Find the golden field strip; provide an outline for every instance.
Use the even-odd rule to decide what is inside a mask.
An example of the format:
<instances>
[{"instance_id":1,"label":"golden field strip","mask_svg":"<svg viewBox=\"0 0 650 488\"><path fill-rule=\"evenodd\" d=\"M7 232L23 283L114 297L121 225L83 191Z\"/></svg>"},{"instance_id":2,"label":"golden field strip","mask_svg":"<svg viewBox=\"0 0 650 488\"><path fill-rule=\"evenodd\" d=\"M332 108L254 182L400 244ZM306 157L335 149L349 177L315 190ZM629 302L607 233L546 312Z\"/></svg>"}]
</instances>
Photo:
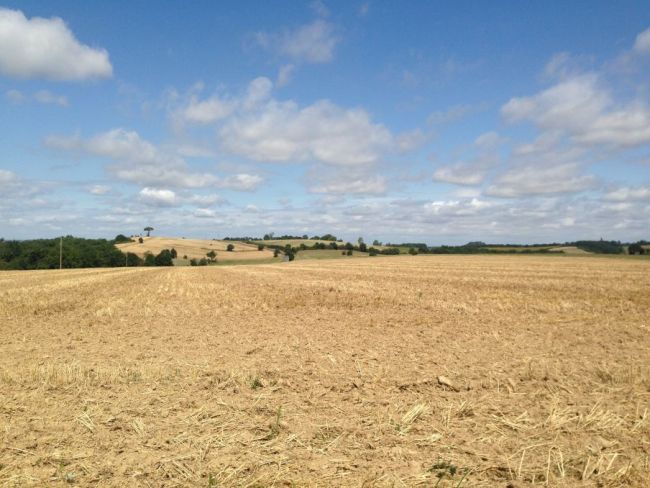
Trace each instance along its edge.
<instances>
[{"instance_id":1,"label":"golden field strip","mask_svg":"<svg viewBox=\"0 0 650 488\"><path fill-rule=\"evenodd\" d=\"M650 486L650 260L547 256L401 256L243 266L4 272L0 274L0 486L188 487L193 486L586 486Z\"/></svg>"},{"instance_id":2,"label":"golden field strip","mask_svg":"<svg viewBox=\"0 0 650 488\"><path fill-rule=\"evenodd\" d=\"M268 249L259 251L257 245L246 244L241 242L229 241L219 241L203 239L192 239L161 237L143 237L143 243L139 243L135 237L133 242L116 244L117 249L125 253L130 252L142 257L148 252L156 255L164 249L175 249L179 258L185 256L189 259L198 259L205 258L208 252L213 251L217 254L216 258L218 262L259 260L271 259L274 253ZM235 249L231 252L227 252L227 247L231 243Z\"/></svg>"}]
</instances>

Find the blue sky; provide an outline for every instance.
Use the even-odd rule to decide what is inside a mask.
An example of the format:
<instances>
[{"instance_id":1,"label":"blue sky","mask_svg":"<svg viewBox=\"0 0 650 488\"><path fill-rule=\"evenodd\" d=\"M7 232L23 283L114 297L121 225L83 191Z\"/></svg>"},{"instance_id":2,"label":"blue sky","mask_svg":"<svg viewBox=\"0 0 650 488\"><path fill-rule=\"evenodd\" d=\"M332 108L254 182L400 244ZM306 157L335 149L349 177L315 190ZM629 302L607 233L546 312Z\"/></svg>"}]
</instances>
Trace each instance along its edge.
<instances>
[{"instance_id":1,"label":"blue sky","mask_svg":"<svg viewBox=\"0 0 650 488\"><path fill-rule=\"evenodd\" d=\"M650 237L650 8L646 2L331 2L163 2L87 2L25 1L2 3L0 15L0 237L25 238L66 234L111 237L118 233L134 234L151 224L158 234L213 238L234 235L333 233L347 239L460 243L475 239L493 242L545 242L592 238L631 240Z\"/></svg>"}]
</instances>

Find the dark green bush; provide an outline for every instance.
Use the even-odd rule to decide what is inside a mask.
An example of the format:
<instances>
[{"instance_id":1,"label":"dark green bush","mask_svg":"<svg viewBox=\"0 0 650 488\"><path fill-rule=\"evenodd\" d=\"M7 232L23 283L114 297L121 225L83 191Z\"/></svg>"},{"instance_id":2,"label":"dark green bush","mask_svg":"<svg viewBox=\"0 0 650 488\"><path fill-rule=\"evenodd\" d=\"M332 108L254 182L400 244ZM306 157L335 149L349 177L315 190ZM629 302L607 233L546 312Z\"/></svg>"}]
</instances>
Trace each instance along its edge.
<instances>
[{"instance_id":1,"label":"dark green bush","mask_svg":"<svg viewBox=\"0 0 650 488\"><path fill-rule=\"evenodd\" d=\"M154 262L156 266L173 266L172 254L170 250L164 249L154 258Z\"/></svg>"}]
</instances>

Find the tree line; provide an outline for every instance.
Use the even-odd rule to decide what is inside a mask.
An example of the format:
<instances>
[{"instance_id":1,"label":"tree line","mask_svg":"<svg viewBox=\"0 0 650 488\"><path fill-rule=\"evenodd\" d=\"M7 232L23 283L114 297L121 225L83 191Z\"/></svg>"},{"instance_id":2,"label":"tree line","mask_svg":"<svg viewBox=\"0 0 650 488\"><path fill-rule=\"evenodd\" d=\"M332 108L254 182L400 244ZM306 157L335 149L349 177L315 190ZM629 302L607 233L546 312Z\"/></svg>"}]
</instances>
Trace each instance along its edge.
<instances>
[{"instance_id":1,"label":"tree line","mask_svg":"<svg viewBox=\"0 0 650 488\"><path fill-rule=\"evenodd\" d=\"M131 242L131 239L121 234L112 240L102 239L89 239L66 236L61 239L8 240L0 239L0 269L18 270L39 269L55 269L59 267L59 251L62 242L62 267L67 268L80 268L138 266L172 266L177 254L175 249L165 249L157 254L145 253L144 258L130 252L124 253L115 247L116 243ZM257 245L259 250L266 248L274 250L274 256L285 255L292 261L301 250L337 250L346 255L352 255L355 251L367 253L371 256L400 254L400 249L408 248L408 254L468 254L491 253L550 253L549 248L535 249L530 246L521 246L524 250L508 250L506 245L487 245L479 240L461 246L428 246L423 243L412 243L394 244L379 248L380 244L377 240L370 247L359 237L357 244L343 243L330 233L323 236L313 236L314 240L330 242L317 242L312 245L302 243L298 246L265 243ZM628 254L646 254L647 240L625 245L619 241L589 240L582 240L553 245L571 245L592 253L611 254L623 254L626 246ZM213 257L208 254L207 259L191 260L189 264L201 266L216 261L216 253ZM226 250L233 251L234 247L231 243ZM255 239L241 241L252 243ZM490 249L497 246L501 249Z\"/></svg>"},{"instance_id":2,"label":"tree line","mask_svg":"<svg viewBox=\"0 0 650 488\"><path fill-rule=\"evenodd\" d=\"M62 238L25 240L8 240L0 239L0 269L17 270L44 269L58 269L60 264L60 253L62 249L62 259L61 263L63 268L85 268L137 266L172 266L177 252L173 249L166 249L155 255L149 253L145 255L144 259L133 253L124 253L114 246L119 242L130 242L130 239L120 235L115 239L111 240L103 239L89 239L74 237L69 235Z\"/></svg>"}]
</instances>

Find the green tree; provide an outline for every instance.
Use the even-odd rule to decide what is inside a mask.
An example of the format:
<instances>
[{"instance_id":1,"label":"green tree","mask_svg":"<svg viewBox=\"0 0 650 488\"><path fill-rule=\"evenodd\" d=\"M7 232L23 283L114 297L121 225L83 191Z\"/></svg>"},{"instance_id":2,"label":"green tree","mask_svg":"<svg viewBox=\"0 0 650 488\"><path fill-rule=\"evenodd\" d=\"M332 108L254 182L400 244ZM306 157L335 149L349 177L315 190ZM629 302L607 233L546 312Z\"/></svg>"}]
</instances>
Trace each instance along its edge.
<instances>
[{"instance_id":1,"label":"green tree","mask_svg":"<svg viewBox=\"0 0 650 488\"><path fill-rule=\"evenodd\" d=\"M366 246L365 242L361 241L359 245L359 251L362 252L367 252L367 244Z\"/></svg>"},{"instance_id":2,"label":"green tree","mask_svg":"<svg viewBox=\"0 0 650 488\"><path fill-rule=\"evenodd\" d=\"M143 264L143 260L136 255L136 254L129 252L126 255L126 260L127 266L131 267L140 266Z\"/></svg>"},{"instance_id":3,"label":"green tree","mask_svg":"<svg viewBox=\"0 0 650 488\"><path fill-rule=\"evenodd\" d=\"M115 237L114 242L117 244L122 243L126 243L131 242L131 239L122 234L119 234Z\"/></svg>"},{"instance_id":4,"label":"green tree","mask_svg":"<svg viewBox=\"0 0 650 488\"><path fill-rule=\"evenodd\" d=\"M155 258L152 253L148 252L146 254L145 252L144 265L145 266L154 266L156 265L156 261Z\"/></svg>"},{"instance_id":5,"label":"green tree","mask_svg":"<svg viewBox=\"0 0 650 488\"><path fill-rule=\"evenodd\" d=\"M59 267L59 247L62 240L58 239L41 239L21 241L0 241L0 267L6 269L54 269ZM72 236L65 236L62 241L63 257L63 268L72 268L117 267L125 265L126 255L114 246L114 240L76 238Z\"/></svg>"},{"instance_id":6,"label":"green tree","mask_svg":"<svg viewBox=\"0 0 650 488\"><path fill-rule=\"evenodd\" d=\"M144 242L142 237L139 237L138 240L139 243L142 244Z\"/></svg>"},{"instance_id":7,"label":"green tree","mask_svg":"<svg viewBox=\"0 0 650 488\"><path fill-rule=\"evenodd\" d=\"M576 241L574 245L579 248L589 252L607 254L619 254L623 252L623 248L620 242L614 241L605 241L601 239L600 241Z\"/></svg>"},{"instance_id":8,"label":"green tree","mask_svg":"<svg viewBox=\"0 0 650 488\"><path fill-rule=\"evenodd\" d=\"M177 257L177 252L173 247L170 251L173 259L176 259Z\"/></svg>"},{"instance_id":9,"label":"green tree","mask_svg":"<svg viewBox=\"0 0 650 488\"><path fill-rule=\"evenodd\" d=\"M147 237L151 236L150 235L150 232L154 230L154 228L150 226L148 226L144 228L144 232L145 230L147 233Z\"/></svg>"},{"instance_id":10,"label":"green tree","mask_svg":"<svg viewBox=\"0 0 650 488\"><path fill-rule=\"evenodd\" d=\"M265 245L263 244L258 244L258 251L263 251L265 247Z\"/></svg>"},{"instance_id":11,"label":"green tree","mask_svg":"<svg viewBox=\"0 0 650 488\"><path fill-rule=\"evenodd\" d=\"M234 245L232 244L228 244L227 249L228 252L233 252L234 250Z\"/></svg>"},{"instance_id":12,"label":"green tree","mask_svg":"<svg viewBox=\"0 0 650 488\"><path fill-rule=\"evenodd\" d=\"M164 249L155 257L154 261L156 266L173 266L172 253L168 249Z\"/></svg>"},{"instance_id":13,"label":"green tree","mask_svg":"<svg viewBox=\"0 0 650 488\"><path fill-rule=\"evenodd\" d=\"M217 255L215 251L214 250L210 250L206 255L211 261L215 261L215 259Z\"/></svg>"},{"instance_id":14,"label":"green tree","mask_svg":"<svg viewBox=\"0 0 650 488\"><path fill-rule=\"evenodd\" d=\"M637 254L641 255L645 254L645 250L639 243L635 243L628 246L628 254L632 255Z\"/></svg>"}]
</instances>

